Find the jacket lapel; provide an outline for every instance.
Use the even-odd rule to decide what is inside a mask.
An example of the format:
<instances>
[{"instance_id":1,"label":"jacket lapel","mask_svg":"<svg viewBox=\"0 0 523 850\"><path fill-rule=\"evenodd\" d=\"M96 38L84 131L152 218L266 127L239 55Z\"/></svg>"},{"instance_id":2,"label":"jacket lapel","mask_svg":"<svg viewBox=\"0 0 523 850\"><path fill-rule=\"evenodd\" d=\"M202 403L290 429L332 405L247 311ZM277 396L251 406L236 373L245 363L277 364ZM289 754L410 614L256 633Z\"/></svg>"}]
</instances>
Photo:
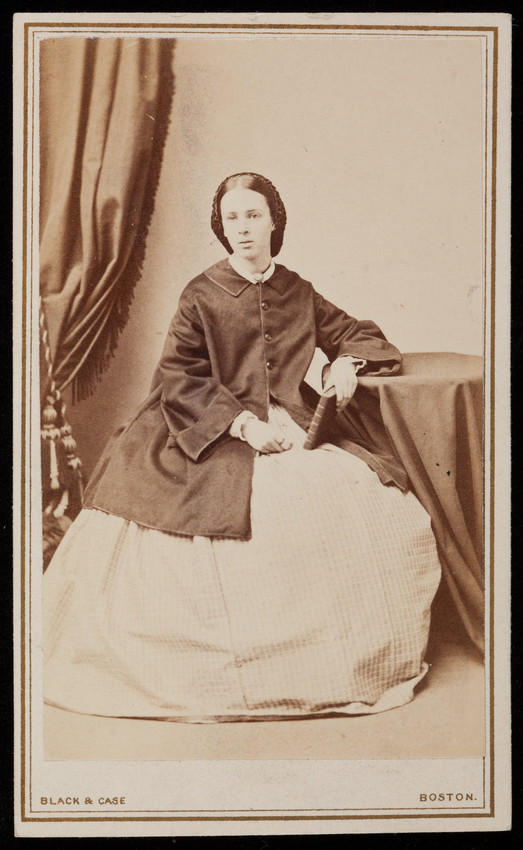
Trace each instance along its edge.
<instances>
[{"instance_id":1,"label":"jacket lapel","mask_svg":"<svg viewBox=\"0 0 523 850\"><path fill-rule=\"evenodd\" d=\"M265 282L270 286L280 295L282 295L287 287L293 275L286 267L280 264L276 264L275 270L274 274Z\"/></svg>"},{"instance_id":2,"label":"jacket lapel","mask_svg":"<svg viewBox=\"0 0 523 850\"><path fill-rule=\"evenodd\" d=\"M239 275L230 265L227 258L215 264L205 271L204 275L210 279L215 284L230 294L236 297L252 283Z\"/></svg>"}]
</instances>

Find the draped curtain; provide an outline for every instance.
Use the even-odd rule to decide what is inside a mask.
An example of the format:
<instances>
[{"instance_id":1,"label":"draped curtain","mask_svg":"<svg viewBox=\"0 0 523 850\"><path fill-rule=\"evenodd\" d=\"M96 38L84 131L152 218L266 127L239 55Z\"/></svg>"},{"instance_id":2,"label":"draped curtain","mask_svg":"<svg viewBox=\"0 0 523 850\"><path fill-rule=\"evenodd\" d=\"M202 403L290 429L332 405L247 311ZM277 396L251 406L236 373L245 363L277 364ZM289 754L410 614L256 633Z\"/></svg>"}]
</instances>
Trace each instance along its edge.
<instances>
[{"instance_id":1,"label":"draped curtain","mask_svg":"<svg viewBox=\"0 0 523 850\"><path fill-rule=\"evenodd\" d=\"M43 500L54 494L53 513L75 513L81 500L78 488L80 466L66 418L61 391L72 384L73 401L91 394L110 361L127 318L135 285L140 275L168 125L174 85L172 71L173 40L158 38L100 38L66 37L42 41L40 57L40 266ZM64 510L55 504L57 494L69 493Z\"/></svg>"}]
</instances>

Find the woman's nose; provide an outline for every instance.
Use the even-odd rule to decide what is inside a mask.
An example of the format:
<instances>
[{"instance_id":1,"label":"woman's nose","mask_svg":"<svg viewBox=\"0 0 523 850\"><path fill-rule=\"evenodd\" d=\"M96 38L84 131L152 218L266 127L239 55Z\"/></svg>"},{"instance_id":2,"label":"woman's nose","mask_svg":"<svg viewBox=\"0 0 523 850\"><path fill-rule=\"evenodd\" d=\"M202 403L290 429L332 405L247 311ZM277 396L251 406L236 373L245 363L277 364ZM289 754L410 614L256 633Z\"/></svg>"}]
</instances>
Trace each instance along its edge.
<instances>
[{"instance_id":1,"label":"woman's nose","mask_svg":"<svg viewBox=\"0 0 523 850\"><path fill-rule=\"evenodd\" d=\"M238 230L240 234L246 233L249 229L247 220L246 220L242 222L240 221L238 225Z\"/></svg>"}]
</instances>

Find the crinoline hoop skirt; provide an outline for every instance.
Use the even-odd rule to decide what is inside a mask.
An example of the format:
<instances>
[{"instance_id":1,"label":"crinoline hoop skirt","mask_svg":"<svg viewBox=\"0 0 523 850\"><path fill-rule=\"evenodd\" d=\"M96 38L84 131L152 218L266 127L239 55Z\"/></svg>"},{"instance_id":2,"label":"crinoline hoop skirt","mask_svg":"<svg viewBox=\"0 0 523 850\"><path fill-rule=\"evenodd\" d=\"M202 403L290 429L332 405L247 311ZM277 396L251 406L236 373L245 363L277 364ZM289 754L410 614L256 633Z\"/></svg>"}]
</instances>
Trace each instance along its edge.
<instances>
[{"instance_id":1,"label":"crinoline hoop skirt","mask_svg":"<svg viewBox=\"0 0 523 850\"><path fill-rule=\"evenodd\" d=\"M357 714L381 711L407 703L427 669L424 659L430 621L430 607L440 580L440 568L429 516L414 495L383 484L363 461L329 444L308 452L301 448L305 434L283 409L272 407L269 417L284 426L295 446L288 452L256 456L251 504L252 539L248 540L194 538L165 533L95 509L83 510L64 537L44 577L44 693L46 702L69 710L96 715L161 718L196 722L270 719L339 713Z\"/></svg>"}]
</instances>

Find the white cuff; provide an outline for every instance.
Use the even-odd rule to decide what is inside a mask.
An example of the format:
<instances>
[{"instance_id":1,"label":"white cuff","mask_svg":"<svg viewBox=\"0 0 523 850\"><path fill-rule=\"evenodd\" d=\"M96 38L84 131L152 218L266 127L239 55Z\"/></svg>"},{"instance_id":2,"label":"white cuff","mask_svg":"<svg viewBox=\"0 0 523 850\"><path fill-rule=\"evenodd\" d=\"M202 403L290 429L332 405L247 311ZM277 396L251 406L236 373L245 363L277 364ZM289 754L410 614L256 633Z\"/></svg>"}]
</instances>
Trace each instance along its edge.
<instances>
[{"instance_id":1,"label":"white cuff","mask_svg":"<svg viewBox=\"0 0 523 850\"><path fill-rule=\"evenodd\" d=\"M362 368L367 365L367 360L360 358L356 358L350 355L340 355L337 359L348 358L352 363L356 365L356 373Z\"/></svg>"}]
</instances>

